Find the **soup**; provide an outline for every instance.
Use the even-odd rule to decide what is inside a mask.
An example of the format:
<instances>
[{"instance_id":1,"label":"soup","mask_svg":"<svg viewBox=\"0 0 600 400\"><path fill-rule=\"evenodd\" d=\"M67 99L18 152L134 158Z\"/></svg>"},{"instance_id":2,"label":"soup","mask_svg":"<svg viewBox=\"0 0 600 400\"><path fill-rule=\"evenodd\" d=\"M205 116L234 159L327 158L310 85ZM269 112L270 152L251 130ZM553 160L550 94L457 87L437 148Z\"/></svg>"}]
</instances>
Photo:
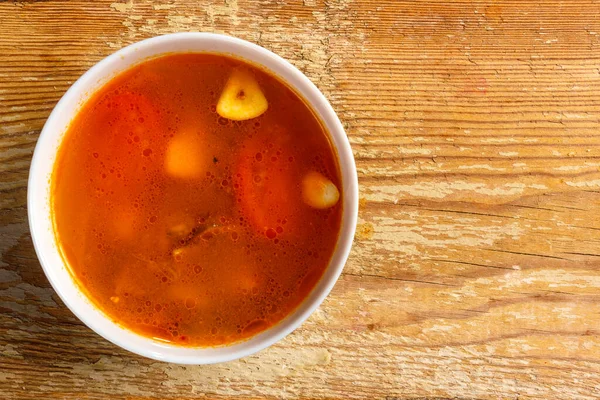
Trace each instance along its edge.
<instances>
[{"instance_id":1,"label":"soup","mask_svg":"<svg viewBox=\"0 0 600 400\"><path fill-rule=\"evenodd\" d=\"M249 338L281 321L304 300L320 279L334 252L341 224L341 179L336 155L321 123L299 96L276 77L243 61L216 54L193 53L168 55L148 60L116 76L90 97L73 120L60 147L53 172L51 198L55 233L63 258L80 287L98 308L120 325L141 335L179 345L199 347L223 345Z\"/></svg>"}]
</instances>

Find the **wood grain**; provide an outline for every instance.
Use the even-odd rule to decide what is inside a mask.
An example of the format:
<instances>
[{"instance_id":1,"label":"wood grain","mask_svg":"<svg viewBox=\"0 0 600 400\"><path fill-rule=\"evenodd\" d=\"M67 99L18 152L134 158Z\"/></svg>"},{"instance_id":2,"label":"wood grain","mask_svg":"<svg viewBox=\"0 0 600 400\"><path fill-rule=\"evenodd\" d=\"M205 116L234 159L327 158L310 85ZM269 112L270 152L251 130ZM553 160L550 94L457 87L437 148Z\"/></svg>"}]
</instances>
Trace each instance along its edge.
<instances>
[{"instance_id":1,"label":"wood grain","mask_svg":"<svg viewBox=\"0 0 600 400\"><path fill-rule=\"evenodd\" d=\"M193 0L161 2L53 1L0 2L0 394L6 399L190 399L204 396L217 399L327 399L338 398L399 399L432 398L491 399L592 399L600 397L600 76L600 1L437 1L307 0L303 1ZM239 361L213 366L191 367L163 364L134 356L106 342L83 325L65 308L49 285L36 259L27 226L26 185L31 155L43 123L63 92L89 67L118 48L143 38L176 31L222 32L255 42L292 61L327 95L345 125L356 158L361 188L360 223L346 271L325 303L301 328L273 347Z\"/></svg>"}]
</instances>

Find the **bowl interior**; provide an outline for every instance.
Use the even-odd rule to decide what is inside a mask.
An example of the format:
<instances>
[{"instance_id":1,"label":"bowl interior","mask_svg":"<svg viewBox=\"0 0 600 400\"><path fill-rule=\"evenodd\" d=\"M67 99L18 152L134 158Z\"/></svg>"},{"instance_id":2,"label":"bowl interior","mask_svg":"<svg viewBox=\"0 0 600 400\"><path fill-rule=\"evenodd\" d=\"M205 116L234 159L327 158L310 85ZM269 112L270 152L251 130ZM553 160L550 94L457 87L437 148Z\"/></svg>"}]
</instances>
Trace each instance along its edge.
<instances>
[{"instance_id":1,"label":"bowl interior","mask_svg":"<svg viewBox=\"0 0 600 400\"><path fill-rule=\"evenodd\" d=\"M28 207L30 228L37 255L50 282L63 301L80 320L106 339L132 352L158 360L190 364L204 364L227 361L249 355L270 345L294 330L314 311L327 295L339 276L349 253L356 225L358 205L358 190L356 170L350 146L342 126L331 106L315 86L301 73L286 61L261 47L242 40L220 35L201 33L181 33L162 36L145 40L122 49L101 61L84 74L67 92L59 102L46 122L35 149L28 184ZM209 52L226 54L249 61L263 67L289 84L308 102L324 124L337 151L341 169L343 190L343 211L341 231L337 246L331 261L322 278L302 304L282 321L269 329L245 341L221 347L207 348L188 348L170 345L138 335L116 324L92 304L78 288L62 259L53 230L50 207L50 180L57 151L63 136L76 112L92 93L118 73L148 58L174 52Z\"/></svg>"}]
</instances>

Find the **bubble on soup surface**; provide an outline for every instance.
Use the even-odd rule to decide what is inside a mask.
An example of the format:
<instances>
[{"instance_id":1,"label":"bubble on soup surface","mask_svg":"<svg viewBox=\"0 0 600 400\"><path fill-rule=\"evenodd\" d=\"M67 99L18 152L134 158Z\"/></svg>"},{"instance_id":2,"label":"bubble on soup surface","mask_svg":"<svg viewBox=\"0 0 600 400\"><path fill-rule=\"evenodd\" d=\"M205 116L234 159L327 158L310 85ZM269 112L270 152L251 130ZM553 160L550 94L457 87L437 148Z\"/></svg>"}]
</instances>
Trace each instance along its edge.
<instances>
[{"instance_id":1,"label":"bubble on soup surface","mask_svg":"<svg viewBox=\"0 0 600 400\"><path fill-rule=\"evenodd\" d=\"M186 308L190 309L194 308L196 304L196 300L192 298L188 298L185 300L185 304Z\"/></svg>"},{"instance_id":2,"label":"bubble on soup surface","mask_svg":"<svg viewBox=\"0 0 600 400\"><path fill-rule=\"evenodd\" d=\"M274 229L270 228L265 231L265 233L266 237L270 239L274 239L277 235L276 231Z\"/></svg>"}]
</instances>

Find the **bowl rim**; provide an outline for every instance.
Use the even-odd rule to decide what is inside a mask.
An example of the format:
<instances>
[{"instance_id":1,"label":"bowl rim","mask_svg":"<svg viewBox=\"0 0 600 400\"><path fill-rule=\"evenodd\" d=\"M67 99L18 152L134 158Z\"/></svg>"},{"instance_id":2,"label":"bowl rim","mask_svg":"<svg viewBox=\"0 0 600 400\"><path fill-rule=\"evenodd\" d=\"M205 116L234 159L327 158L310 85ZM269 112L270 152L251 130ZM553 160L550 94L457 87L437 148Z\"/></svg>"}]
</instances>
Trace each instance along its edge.
<instances>
[{"instance_id":1,"label":"bowl rim","mask_svg":"<svg viewBox=\"0 0 600 400\"><path fill-rule=\"evenodd\" d=\"M355 232L358 215L358 180L355 163L350 144L339 118L321 91L301 72L285 59L258 45L238 38L220 34L200 32L186 32L157 36L134 43L111 54L94 65L78 78L57 103L44 125L35 147L29 173L27 192L28 221L34 248L45 274L55 291L64 303L85 325L110 342L133 353L156 360L182 364L208 364L229 361L253 354L279 341L300 326L319 306L331 291L342 271L349 255ZM67 269L66 262L61 256L62 265L55 265L56 255L51 252L60 252L53 229L47 233L47 221L51 220L50 201L50 179L44 172L44 168L50 161L52 171L56 154L69 123L60 132L57 127L64 112L72 119L80 109L70 105L78 99L80 105L114 76L148 59L168 54L202 52L230 55L251 62L277 76L303 97L325 126L337 154L342 177L343 211L341 228L334 254L318 283L296 309L270 328L246 340L222 346L206 348L167 345L124 328L99 309L81 290L72 277L66 282L60 269ZM206 50L152 51L170 44L179 44L183 42L209 44L230 49L230 51L216 51ZM119 61L128 57L135 59L123 68L106 74ZM150 52L152 56L136 59L135 54L142 51ZM77 303L83 301L95 308L96 314L86 306ZM86 84L95 86L92 90L86 91L82 89ZM52 160L48 161L42 158L49 152ZM48 243L49 235L53 237L52 243ZM78 292L79 298L74 297L73 292ZM45 195L44 202L38 200ZM42 228L40 220L46 225Z\"/></svg>"}]
</instances>

